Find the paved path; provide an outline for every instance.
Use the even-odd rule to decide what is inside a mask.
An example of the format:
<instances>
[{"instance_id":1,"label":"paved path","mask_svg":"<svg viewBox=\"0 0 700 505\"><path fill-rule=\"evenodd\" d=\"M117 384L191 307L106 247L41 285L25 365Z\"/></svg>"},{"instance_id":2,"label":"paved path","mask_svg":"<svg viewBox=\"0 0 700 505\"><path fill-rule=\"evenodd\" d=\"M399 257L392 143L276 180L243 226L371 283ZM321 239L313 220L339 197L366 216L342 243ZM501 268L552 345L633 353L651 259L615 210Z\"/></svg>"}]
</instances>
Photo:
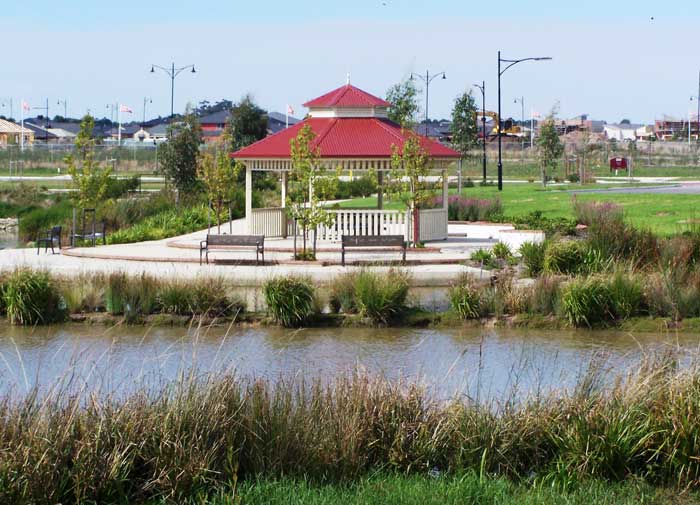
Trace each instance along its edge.
<instances>
[{"instance_id":1,"label":"paved path","mask_svg":"<svg viewBox=\"0 0 700 505\"><path fill-rule=\"evenodd\" d=\"M668 184L660 186L632 187L626 187L592 189L570 190L569 193L611 193L634 194L700 194L700 182L682 181L676 184Z\"/></svg>"},{"instance_id":2,"label":"paved path","mask_svg":"<svg viewBox=\"0 0 700 505\"><path fill-rule=\"evenodd\" d=\"M252 264L255 257L254 251L215 251L210 257L224 260L243 261L247 264L221 264L199 265L199 241L205 237L207 229L178 237L157 241L64 250L62 255L36 254L36 249L12 249L0 250L0 269L23 267L45 269L58 274L77 277L82 274L122 271L136 275L143 273L165 277L192 278L202 276L219 276L235 280L239 286L258 286L271 277L289 275L305 275L322 284L331 282L339 274L360 266L340 267L340 250L338 244L327 245L319 250L317 263L292 262L292 239L266 239L266 260L271 263L261 267ZM403 267L411 273L414 286L447 286L464 272L480 273L479 269L461 265L477 249L490 248L494 242L488 239L468 239L463 236L453 236L442 242L430 244L425 249L409 250L407 257L408 265ZM347 261L365 263L400 259L400 253L396 251L358 252L349 253ZM242 219L232 223L233 233L241 233L243 224ZM379 271L387 271L391 266L372 266ZM224 231L230 231L227 223Z\"/></svg>"}]
</instances>

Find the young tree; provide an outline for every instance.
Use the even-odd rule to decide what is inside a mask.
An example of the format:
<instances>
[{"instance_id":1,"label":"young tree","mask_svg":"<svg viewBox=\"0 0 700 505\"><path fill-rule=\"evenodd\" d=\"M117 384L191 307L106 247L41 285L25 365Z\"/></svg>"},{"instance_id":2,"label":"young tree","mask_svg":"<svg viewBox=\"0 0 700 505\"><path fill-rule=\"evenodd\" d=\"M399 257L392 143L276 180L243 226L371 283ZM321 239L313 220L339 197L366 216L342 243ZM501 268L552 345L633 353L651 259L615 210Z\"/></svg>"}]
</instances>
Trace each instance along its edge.
<instances>
[{"instance_id":1,"label":"young tree","mask_svg":"<svg viewBox=\"0 0 700 505\"><path fill-rule=\"evenodd\" d=\"M477 146L478 142L477 111L477 106L471 91L464 93L455 99L452 114L452 143L455 149L461 154L463 158L467 158L473 149Z\"/></svg>"},{"instance_id":2,"label":"young tree","mask_svg":"<svg viewBox=\"0 0 700 505\"><path fill-rule=\"evenodd\" d=\"M161 158L161 170L180 192L185 194L196 189L198 181L197 176L197 167L202 139L201 126L196 116L192 111L188 110L183 118L182 122L171 124L168 130L168 141L159 149Z\"/></svg>"},{"instance_id":3,"label":"young tree","mask_svg":"<svg viewBox=\"0 0 700 505\"><path fill-rule=\"evenodd\" d=\"M289 175L291 180L299 184L301 191L297 193L302 196L300 201L292 202L289 208L290 216L301 224L303 237L303 251L300 257L304 259L312 259L307 252L307 243L308 231L322 224L330 225L332 221L332 216L319 202L333 194L338 181L338 173L330 174L320 162L320 154L318 148L312 146L316 135L309 125L305 125L299 132L297 136L290 140L290 150L292 165ZM314 236L314 245L313 258L315 258L316 246L316 241Z\"/></svg>"},{"instance_id":4,"label":"young tree","mask_svg":"<svg viewBox=\"0 0 700 505\"><path fill-rule=\"evenodd\" d=\"M418 91L412 80L405 80L394 85L387 91L386 100L391 103L388 114L389 119L394 122L399 124L402 128L411 128L415 122L415 116L419 110L417 95Z\"/></svg>"},{"instance_id":5,"label":"young tree","mask_svg":"<svg viewBox=\"0 0 700 505\"><path fill-rule=\"evenodd\" d=\"M546 186L547 178L547 174L552 172L557 168L558 162L564 152L564 146L559 137L554 120L551 114L542 123L537 141L537 148L538 158L541 170L543 186Z\"/></svg>"},{"instance_id":6,"label":"young tree","mask_svg":"<svg viewBox=\"0 0 700 505\"><path fill-rule=\"evenodd\" d=\"M96 208L97 204L103 200L107 190L111 173L111 168L101 168L94 158L94 149L96 142L92 135L94 127L94 118L88 114L82 118L80 129L75 142L76 153L68 155L65 160L68 166L68 172L71 176L74 190L72 197L76 206L83 209L90 208Z\"/></svg>"},{"instance_id":7,"label":"young tree","mask_svg":"<svg viewBox=\"0 0 700 505\"><path fill-rule=\"evenodd\" d=\"M389 191L393 198L401 200L409 209L413 220L413 243L416 247L419 242L419 209L427 203L433 195L434 186L429 183L426 179L430 172L432 165L431 159L423 147L419 136L412 132L405 129L404 133L408 136L402 148L392 144L391 175Z\"/></svg>"},{"instance_id":8,"label":"young tree","mask_svg":"<svg viewBox=\"0 0 700 505\"><path fill-rule=\"evenodd\" d=\"M224 135L220 144L216 148L215 155L208 151L202 154L198 162L197 173L204 186L207 196L215 213L217 228L217 233L220 233L220 227L226 208L226 203L232 201L235 185L236 177L241 168L238 162L234 164L229 156L228 147L231 140Z\"/></svg>"}]
</instances>

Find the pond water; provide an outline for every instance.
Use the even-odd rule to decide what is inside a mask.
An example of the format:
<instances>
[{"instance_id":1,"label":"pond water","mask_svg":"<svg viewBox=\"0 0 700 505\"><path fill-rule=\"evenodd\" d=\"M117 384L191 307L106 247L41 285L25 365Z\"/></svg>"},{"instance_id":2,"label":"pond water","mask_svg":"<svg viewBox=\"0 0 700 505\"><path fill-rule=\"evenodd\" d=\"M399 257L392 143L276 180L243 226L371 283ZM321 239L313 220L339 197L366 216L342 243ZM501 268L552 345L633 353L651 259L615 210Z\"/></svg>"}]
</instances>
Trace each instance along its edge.
<instances>
[{"instance_id":1,"label":"pond water","mask_svg":"<svg viewBox=\"0 0 700 505\"><path fill-rule=\"evenodd\" d=\"M17 399L36 385L43 394L60 384L65 389L121 396L143 387L153 390L193 369L199 374L232 373L245 378L287 379L300 377L325 381L359 370L391 379L423 383L436 399L455 397L500 401L570 388L593 367L600 367L603 375L620 373L639 364L644 355L670 351L692 360L700 347L700 335L682 334L630 334L615 332L582 332L568 331L464 329L391 329L335 328L288 330L276 328L211 327L204 329L161 327L153 328L119 326L112 328L83 325L68 325L27 329L2 325L0 329L0 396L10 393Z\"/></svg>"}]
</instances>

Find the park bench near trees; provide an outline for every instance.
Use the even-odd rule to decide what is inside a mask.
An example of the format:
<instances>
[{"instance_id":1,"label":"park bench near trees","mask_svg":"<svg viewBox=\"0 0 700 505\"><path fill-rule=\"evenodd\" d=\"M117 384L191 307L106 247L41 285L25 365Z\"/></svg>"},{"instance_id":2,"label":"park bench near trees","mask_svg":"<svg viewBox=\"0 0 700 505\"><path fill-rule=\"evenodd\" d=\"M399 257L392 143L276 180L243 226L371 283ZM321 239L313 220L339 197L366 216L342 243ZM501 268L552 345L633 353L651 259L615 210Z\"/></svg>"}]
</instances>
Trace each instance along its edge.
<instances>
[{"instance_id":1,"label":"park bench near trees","mask_svg":"<svg viewBox=\"0 0 700 505\"><path fill-rule=\"evenodd\" d=\"M202 263L202 259L205 259L206 264L209 264L209 253L211 248L214 247L218 250L227 251L237 250L235 249L217 249L220 248L254 248L256 253L256 265L260 263L260 258L262 258L262 263L264 266L264 235L245 235L207 234L206 240L200 241L200 266Z\"/></svg>"},{"instance_id":2,"label":"park bench near trees","mask_svg":"<svg viewBox=\"0 0 700 505\"><path fill-rule=\"evenodd\" d=\"M345 267L345 261L346 249L351 248L362 248L362 249L378 247L387 248L401 248L402 252L402 262L406 263L406 255L407 243L403 235L342 235L341 244L341 264Z\"/></svg>"}]
</instances>

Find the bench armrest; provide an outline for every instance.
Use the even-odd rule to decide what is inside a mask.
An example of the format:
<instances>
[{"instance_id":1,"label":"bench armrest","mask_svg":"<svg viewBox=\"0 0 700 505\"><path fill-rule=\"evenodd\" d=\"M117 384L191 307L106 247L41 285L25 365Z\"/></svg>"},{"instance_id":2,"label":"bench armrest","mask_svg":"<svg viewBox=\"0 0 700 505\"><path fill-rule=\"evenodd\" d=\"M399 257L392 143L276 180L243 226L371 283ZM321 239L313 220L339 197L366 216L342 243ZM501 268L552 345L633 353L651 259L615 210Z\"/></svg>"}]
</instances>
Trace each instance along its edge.
<instances>
[{"instance_id":1,"label":"bench armrest","mask_svg":"<svg viewBox=\"0 0 700 505\"><path fill-rule=\"evenodd\" d=\"M207 240L201 240L200 243L200 250L207 248Z\"/></svg>"}]
</instances>

